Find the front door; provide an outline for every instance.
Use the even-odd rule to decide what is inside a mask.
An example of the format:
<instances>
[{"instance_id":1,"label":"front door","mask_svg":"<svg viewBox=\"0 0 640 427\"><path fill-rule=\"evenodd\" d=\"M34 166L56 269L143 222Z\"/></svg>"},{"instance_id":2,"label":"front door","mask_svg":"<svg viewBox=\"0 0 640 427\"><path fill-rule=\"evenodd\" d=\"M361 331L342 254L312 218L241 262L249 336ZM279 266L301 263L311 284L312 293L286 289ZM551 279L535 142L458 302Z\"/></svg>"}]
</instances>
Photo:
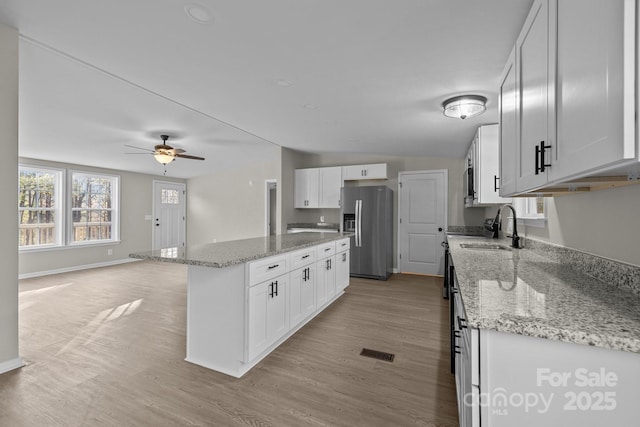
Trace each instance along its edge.
<instances>
[{"instance_id":1,"label":"front door","mask_svg":"<svg viewBox=\"0 0 640 427\"><path fill-rule=\"evenodd\" d=\"M153 249L180 247L185 246L186 202L186 184L157 181L154 181L154 185L153 242Z\"/></svg>"},{"instance_id":2,"label":"front door","mask_svg":"<svg viewBox=\"0 0 640 427\"><path fill-rule=\"evenodd\" d=\"M399 222L398 226L399 234L399 257L398 264L401 273L414 273L432 275L442 275L444 271L444 251L442 244L446 228L447 202L447 170L436 170L432 171L406 172L399 173Z\"/></svg>"}]
</instances>

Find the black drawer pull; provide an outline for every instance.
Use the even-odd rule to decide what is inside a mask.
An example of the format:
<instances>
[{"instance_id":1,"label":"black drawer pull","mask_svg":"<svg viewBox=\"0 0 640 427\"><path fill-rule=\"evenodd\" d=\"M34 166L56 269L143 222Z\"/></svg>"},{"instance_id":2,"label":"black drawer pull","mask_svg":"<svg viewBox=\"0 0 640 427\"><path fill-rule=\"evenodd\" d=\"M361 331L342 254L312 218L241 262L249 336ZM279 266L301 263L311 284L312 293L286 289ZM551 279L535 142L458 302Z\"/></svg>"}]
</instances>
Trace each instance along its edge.
<instances>
[{"instance_id":1,"label":"black drawer pull","mask_svg":"<svg viewBox=\"0 0 640 427\"><path fill-rule=\"evenodd\" d=\"M324 251L326 252L331 250L331 248L325 248Z\"/></svg>"},{"instance_id":2,"label":"black drawer pull","mask_svg":"<svg viewBox=\"0 0 640 427\"><path fill-rule=\"evenodd\" d=\"M271 270L275 268L279 267L279 264L275 264L275 265L270 266L269 265L268 270Z\"/></svg>"},{"instance_id":3,"label":"black drawer pull","mask_svg":"<svg viewBox=\"0 0 640 427\"><path fill-rule=\"evenodd\" d=\"M308 254L306 255L305 255L301 258L304 259L305 259L309 257L311 255Z\"/></svg>"}]
</instances>

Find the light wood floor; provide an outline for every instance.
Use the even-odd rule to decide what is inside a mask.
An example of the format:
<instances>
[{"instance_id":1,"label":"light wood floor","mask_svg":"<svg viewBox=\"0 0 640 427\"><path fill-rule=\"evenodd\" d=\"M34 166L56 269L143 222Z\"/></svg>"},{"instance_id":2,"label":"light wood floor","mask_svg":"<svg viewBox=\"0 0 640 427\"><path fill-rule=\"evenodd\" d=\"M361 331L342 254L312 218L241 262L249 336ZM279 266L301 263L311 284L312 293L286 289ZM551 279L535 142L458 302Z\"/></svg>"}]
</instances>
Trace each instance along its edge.
<instances>
[{"instance_id":1,"label":"light wood floor","mask_svg":"<svg viewBox=\"0 0 640 427\"><path fill-rule=\"evenodd\" d=\"M454 378L449 374L447 322L447 305L441 296L441 279L416 276L394 275L388 282L354 279L343 296L244 376L237 379L185 362L186 267L165 263L138 262L130 264L24 280L20 284L20 326L21 354L28 366L0 376L0 426L185 426L196 425L219 426L457 426ZM363 347L394 353L396 357L392 364L358 355Z\"/></svg>"}]
</instances>

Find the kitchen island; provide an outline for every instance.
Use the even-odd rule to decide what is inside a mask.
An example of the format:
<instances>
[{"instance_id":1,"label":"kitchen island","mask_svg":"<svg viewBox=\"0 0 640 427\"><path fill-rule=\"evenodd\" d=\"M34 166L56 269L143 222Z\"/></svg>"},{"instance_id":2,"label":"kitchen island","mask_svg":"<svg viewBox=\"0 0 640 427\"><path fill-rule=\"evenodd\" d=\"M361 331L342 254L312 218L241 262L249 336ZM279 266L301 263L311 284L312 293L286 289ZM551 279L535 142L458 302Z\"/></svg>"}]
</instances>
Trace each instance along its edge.
<instances>
[{"instance_id":1,"label":"kitchen island","mask_svg":"<svg viewBox=\"0 0 640 427\"><path fill-rule=\"evenodd\" d=\"M616 425L634 425L640 416L636 398L640 393L640 297L636 284L638 267L626 266L600 274L611 278L607 282L597 279L539 251L528 249L511 249L508 241L474 237L448 236L451 270L452 297L456 380L461 425L502 426L576 425L585 426ZM611 264L610 260L602 260L601 265Z\"/></svg>"},{"instance_id":2,"label":"kitchen island","mask_svg":"<svg viewBox=\"0 0 640 427\"><path fill-rule=\"evenodd\" d=\"M349 283L349 234L337 233L297 233L208 244L183 248L165 248L153 251L129 254L133 258L184 264L188 265L187 334L186 360L193 363L239 378L299 329L343 294Z\"/></svg>"}]
</instances>

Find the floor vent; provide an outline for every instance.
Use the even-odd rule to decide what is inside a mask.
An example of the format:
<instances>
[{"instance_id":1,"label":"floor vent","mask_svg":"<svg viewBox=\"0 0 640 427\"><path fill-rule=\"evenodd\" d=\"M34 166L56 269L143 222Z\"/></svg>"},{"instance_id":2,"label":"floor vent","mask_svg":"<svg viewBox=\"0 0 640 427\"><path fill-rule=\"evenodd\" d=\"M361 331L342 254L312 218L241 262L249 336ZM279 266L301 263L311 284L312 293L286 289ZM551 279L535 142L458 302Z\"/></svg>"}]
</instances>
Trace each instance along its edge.
<instances>
[{"instance_id":1,"label":"floor vent","mask_svg":"<svg viewBox=\"0 0 640 427\"><path fill-rule=\"evenodd\" d=\"M393 362L395 355L393 354L380 351L363 348L360 354L362 356L364 356L381 360L389 362Z\"/></svg>"}]
</instances>

